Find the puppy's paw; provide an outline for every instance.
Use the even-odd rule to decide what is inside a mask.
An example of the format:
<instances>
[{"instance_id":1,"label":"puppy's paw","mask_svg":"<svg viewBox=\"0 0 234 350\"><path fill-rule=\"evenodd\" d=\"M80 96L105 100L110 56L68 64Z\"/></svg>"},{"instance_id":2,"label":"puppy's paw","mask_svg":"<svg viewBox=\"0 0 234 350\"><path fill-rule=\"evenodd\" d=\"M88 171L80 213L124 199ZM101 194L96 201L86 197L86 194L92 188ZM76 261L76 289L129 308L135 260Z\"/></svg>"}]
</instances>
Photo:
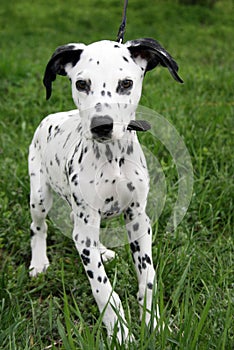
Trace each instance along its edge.
<instances>
[{"instance_id":1,"label":"puppy's paw","mask_svg":"<svg viewBox=\"0 0 234 350\"><path fill-rule=\"evenodd\" d=\"M113 260L115 257L115 252L111 250L106 248L105 246L100 243L99 248L100 253L103 261L105 264L105 262Z\"/></svg>"},{"instance_id":2,"label":"puppy's paw","mask_svg":"<svg viewBox=\"0 0 234 350\"><path fill-rule=\"evenodd\" d=\"M33 262L31 262L29 269L29 274L31 277L35 277L39 274L41 273L45 273L47 269L49 266L49 262L48 260L44 262L39 264L33 264Z\"/></svg>"}]
</instances>

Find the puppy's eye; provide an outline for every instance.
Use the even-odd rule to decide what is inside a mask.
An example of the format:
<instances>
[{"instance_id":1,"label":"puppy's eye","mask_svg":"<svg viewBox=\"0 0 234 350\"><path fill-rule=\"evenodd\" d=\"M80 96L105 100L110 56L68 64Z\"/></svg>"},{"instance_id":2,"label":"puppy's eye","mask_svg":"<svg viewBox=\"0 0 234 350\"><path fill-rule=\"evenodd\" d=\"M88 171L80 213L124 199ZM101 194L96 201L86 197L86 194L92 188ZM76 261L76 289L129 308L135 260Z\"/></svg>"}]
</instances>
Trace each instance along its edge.
<instances>
[{"instance_id":1,"label":"puppy's eye","mask_svg":"<svg viewBox=\"0 0 234 350\"><path fill-rule=\"evenodd\" d=\"M129 79L125 79L121 82L122 88L127 89L131 88L133 84L133 81Z\"/></svg>"},{"instance_id":2,"label":"puppy's eye","mask_svg":"<svg viewBox=\"0 0 234 350\"><path fill-rule=\"evenodd\" d=\"M123 95L130 95L131 93L131 89L133 85L133 81L129 79L123 79L125 80L120 80L118 81L118 85L116 91L118 94Z\"/></svg>"},{"instance_id":3,"label":"puppy's eye","mask_svg":"<svg viewBox=\"0 0 234 350\"><path fill-rule=\"evenodd\" d=\"M76 86L77 90L83 92L81 91L89 92L90 88L90 82L89 82L85 80L79 80L76 82Z\"/></svg>"}]
</instances>

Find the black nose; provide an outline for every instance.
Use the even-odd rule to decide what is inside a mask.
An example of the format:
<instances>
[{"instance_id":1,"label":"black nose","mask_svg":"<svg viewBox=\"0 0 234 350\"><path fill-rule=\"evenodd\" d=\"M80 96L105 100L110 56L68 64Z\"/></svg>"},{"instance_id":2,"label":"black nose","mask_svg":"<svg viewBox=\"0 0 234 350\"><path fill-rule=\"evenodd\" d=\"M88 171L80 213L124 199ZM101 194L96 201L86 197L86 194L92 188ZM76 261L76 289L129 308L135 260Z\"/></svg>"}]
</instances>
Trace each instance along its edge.
<instances>
[{"instance_id":1,"label":"black nose","mask_svg":"<svg viewBox=\"0 0 234 350\"><path fill-rule=\"evenodd\" d=\"M113 119L107 115L103 116L95 116L92 118L90 128L94 138L99 139L108 139L112 136L111 135L113 128Z\"/></svg>"}]
</instances>

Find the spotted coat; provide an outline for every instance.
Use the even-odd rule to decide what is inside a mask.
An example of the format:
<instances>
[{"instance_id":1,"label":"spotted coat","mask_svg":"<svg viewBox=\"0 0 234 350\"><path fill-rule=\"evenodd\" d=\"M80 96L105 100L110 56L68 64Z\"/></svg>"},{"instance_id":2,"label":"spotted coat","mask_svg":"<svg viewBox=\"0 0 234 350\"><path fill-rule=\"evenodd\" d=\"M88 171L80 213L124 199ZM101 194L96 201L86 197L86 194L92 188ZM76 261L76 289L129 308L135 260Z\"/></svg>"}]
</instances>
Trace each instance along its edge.
<instances>
[{"instance_id":1,"label":"spotted coat","mask_svg":"<svg viewBox=\"0 0 234 350\"><path fill-rule=\"evenodd\" d=\"M139 285L138 298L141 310L146 297L146 323L149 323L155 274L151 252L152 232L149 218L145 212L149 187L148 173L145 159L135 130L141 130L142 124L138 124L136 129L135 113L141 94L142 84L145 73L160 64L167 67L176 79L178 67L169 54L154 39L140 39L123 44L109 41L96 42L87 46L83 44L69 44L58 48L48 63L45 73L44 80L48 99L52 91L52 83L58 75L67 75L71 82L73 99L78 109L50 115L43 120L35 132L29 151L29 169L31 189L30 206L32 219L31 230L31 240L32 256L29 273L34 276L46 270L49 265L46 250L47 225L45 219L52 205L52 190L56 192L68 202L71 208L74 225L73 240L79 253L92 289L94 297L101 313L105 308L103 320L110 336L116 323L118 327L117 336L120 343L130 336L125 320L123 308L119 297L113 289L105 271L103 261L113 257L114 253L100 244L99 235L101 219L106 219L123 213L126 224L133 260L136 268ZM155 326L158 315L153 316ZM123 322L117 317L116 308Z\"/></svg>"}]
</instances>

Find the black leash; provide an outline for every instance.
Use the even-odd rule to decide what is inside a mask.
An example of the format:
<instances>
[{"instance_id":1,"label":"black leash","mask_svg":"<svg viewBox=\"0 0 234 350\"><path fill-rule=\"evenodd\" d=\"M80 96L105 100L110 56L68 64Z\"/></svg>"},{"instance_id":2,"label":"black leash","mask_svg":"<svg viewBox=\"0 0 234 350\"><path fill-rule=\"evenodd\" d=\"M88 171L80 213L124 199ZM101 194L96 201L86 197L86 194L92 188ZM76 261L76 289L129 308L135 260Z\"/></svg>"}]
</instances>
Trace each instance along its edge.
<instances>
[{"instance_id":1,"label":"black leash","mask_svg":"<svg viewBox=\"0 0 234 350\"><path fill-rule=\"evenodd\" d=\"M128 0L125 0L124 4L124 8L123 12L122 21L121 25L120 25L117 37L117 42L122 43L124 38L125 29L126 25L126 15L128 3Z\"/></svg>"}]
</instances>

